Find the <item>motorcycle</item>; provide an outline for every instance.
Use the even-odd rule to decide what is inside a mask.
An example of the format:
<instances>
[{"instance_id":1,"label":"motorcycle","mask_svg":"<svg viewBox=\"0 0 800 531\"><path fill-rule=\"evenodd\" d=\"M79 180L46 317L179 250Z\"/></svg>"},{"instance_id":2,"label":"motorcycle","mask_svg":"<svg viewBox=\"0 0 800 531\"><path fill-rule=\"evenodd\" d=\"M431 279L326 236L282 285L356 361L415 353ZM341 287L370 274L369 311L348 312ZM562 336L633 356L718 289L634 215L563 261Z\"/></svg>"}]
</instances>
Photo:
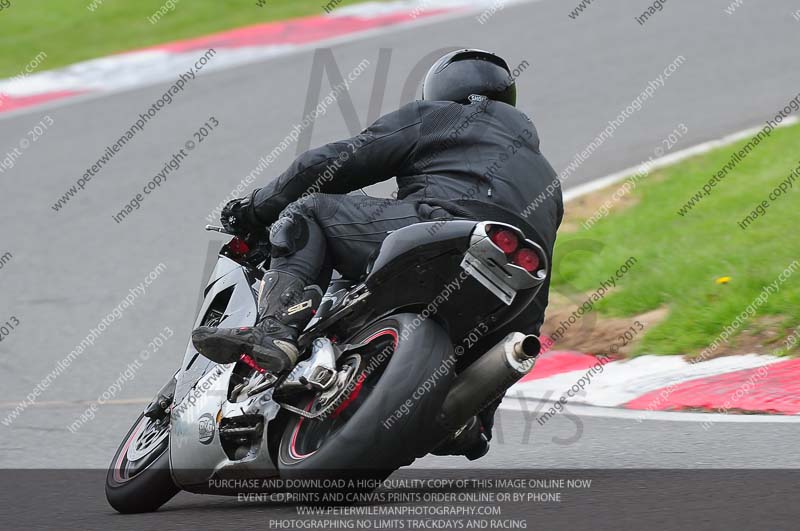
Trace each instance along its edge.
<instances>
[{"instance_id":1,"label":"motorcycle","mask_svg":"<svg viewBox=\"0 0 800 531\"><path fill-rule=\"evenodd\" d=\"M541 347L537 336L512 332L483 353L462 346L501 328L530 304L548 274L546 253L517 227L500 222L455 219L418 223L389 233L361 280L333 279L316 313L299 338L300 361L288 375L277 377L263 370L248 357L221 366L200 355L189 340L181 366L139 416L116 451L106 477L106 495L111 506L122 514L155 511L181 490L197 493L218 493L219 480L358 476L382 479L434 450L533 368ZM269 262L269 244L234 236L220 251L194 326L251 327L256 323L258 291ZM206 230L225 231L208 225Z\"/></svg>"}]
</instances>

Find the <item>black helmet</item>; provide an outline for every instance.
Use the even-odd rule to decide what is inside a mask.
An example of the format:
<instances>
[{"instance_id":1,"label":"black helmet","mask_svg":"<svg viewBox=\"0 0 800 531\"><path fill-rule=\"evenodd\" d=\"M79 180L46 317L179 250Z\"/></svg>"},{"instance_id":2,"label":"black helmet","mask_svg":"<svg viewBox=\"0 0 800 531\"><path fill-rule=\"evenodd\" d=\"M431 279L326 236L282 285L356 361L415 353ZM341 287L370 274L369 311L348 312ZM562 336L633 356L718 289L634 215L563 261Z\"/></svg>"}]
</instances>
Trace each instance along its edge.
<instances>
[{"instance_id":1,"label":"black helmet","mask_svg":"<svg viewBox=\"0 0 800 531\"><path fill-rule=\"evenodd\" d=\"M505 60L489 52L475 49L464 49L449 53L442 57L430 68L423 82L422 100L447 101L467 103L471 95L483 95L490 99L503 102L513 106L516 104L516 85Z\"/></svg>"}]
</instances>

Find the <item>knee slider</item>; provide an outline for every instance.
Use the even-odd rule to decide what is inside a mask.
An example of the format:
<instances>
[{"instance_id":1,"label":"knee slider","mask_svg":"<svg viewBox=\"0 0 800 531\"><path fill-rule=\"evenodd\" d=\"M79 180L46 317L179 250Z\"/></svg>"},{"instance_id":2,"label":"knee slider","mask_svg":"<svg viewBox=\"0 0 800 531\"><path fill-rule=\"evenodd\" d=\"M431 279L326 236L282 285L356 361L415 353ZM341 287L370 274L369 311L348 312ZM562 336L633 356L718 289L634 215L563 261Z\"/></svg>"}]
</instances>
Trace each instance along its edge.
<instances>
[{"instance_id":1,"label":"knee slider","mask_svg":"<svg viewBox=\"0 0 800 531\"><path fill-rule=\"evenodd\" d=\"M307 244L309 231L306 219L301 214L295 213L291 213L287 215L282 215L272 226L270 230L270 242L272 249L272 256L279 257L291 255L303 248Z\"/></svg>"}]
</instances>

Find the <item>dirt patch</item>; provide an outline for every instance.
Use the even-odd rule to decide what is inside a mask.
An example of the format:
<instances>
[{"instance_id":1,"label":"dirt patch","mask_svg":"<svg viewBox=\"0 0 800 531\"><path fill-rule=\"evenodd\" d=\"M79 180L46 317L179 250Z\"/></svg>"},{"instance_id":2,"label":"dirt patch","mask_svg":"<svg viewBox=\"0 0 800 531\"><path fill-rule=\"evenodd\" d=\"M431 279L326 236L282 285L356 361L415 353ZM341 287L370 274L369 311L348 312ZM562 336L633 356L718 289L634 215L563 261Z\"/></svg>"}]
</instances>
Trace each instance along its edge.
<instances>
[{"instance_id":1,"label":"dirt patch","mask_svg":"<svg viewBox=\"0 0 800 531\"><path fill-rule=\"evenodd\" d=\"M785 318L774 316L765 316L753 320L742 327L738 334L725 343L721 343L715 352L704 358L708 360L725 356L757 353L762 354L769 354L781 350L788 335L783 332ZM696 356L686 356L685 359L690 360Z\"/></svg>"},{"instance_id":2,"label":"dirt patch","mask_svg":"<svg viewBox=\"0 0 800 531\"><path fill-rule=\"evenodd\" d=\"M634 192L636 185L628 183L627 179L570 201L565 207L565 212L560 231L575 232L580 228L584 222L594 217L595 221L605 217L603 213L619 212L635 205L639 202L639 197ZM627 188L622 188L627 184ZM627 193L622 192L627 189Z\"/></svg>"},{"instance_id":3,"label":"dirt patch","mask_svg":"<svg viewBox=\"0 0 800 531\"><path fill-rule=\"evenodd\" d=\"M666 307L632 317L618 318L604 317L594 311L573 320L573 324L569 323L570 318L579 307L562 296L551 294L551 300L541 333L557 340L552 348L560 350L573 350L598 355L629 356L648 329L664 320L668 313Z\"/></svg>"},{"instance_id":4,"label":"dirt patch","mask_svg":"<svg viewBox=\"0 0 800 531\"><path fill-rule=\"evenodd\" d=\"M563 296L552 292L545 322L542 327L542 334L557 340L551 348L555 350L572 350L597 355L629 357L635 349L638 343L650 328L664 321L668 315L667 308L661 308L635 316L620 318L605 317L595 312L591 312L573 320L573 324L569 325L569 319L579 307ZM708 360L725 356L757 353L762 354L780 353L784 348L788 333L783 331L785 319L777 316L769 316L756 319L744 326L737 335L718 347L714 353L704 359ZM696 357L701 350L683 358L689 361ZM796 348L787 353L792 354L798 352Z\"/></svg>"}]
</instances>

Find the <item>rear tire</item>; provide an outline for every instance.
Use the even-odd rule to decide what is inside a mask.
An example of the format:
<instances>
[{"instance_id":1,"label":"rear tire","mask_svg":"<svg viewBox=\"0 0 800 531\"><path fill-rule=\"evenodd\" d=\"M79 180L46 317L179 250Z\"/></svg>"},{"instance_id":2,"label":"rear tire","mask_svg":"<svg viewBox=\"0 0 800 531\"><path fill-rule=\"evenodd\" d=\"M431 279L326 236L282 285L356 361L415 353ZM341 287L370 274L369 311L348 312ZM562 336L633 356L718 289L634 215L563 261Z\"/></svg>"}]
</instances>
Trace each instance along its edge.
<instances>
[{"instance_id":1,"label":"rear tire","mask_svg":"<svg viewBox=\"0 0 800 531\"><path fill-rule=\"evenodd\" d=\"M120 513L139 513L155 511L180 491L172 479L169 464L169 438L168 425L165 438L162 433L153 433L160 428L152 420L141 414L118 448L107 474L105 490L108 503ZM130 460L129 447L138 445L144 445L136 460Z\"/></svg>"},{"instance_id":2,"label":"rear tire","mask_svg":"<svg viewBox=\"0 0 800 531\"><path fill-rule=\"evenodd\" d=\"M364 477L384 479L397 469L428 453L439 440L441 433L435 427L435 421L451 383L454 361L451 341L443 329L430 319L423 319L415 314L398 314L375 322L346 341L351 344L369 341L369 345L377 343L371 355L369 347L363 351L360 378L364 385L353 391L337 410L342 409L335 417L319 421L292 415L287 420L279 446L277 463L282 477ZM311 409L314 397L299 403L300 407ZM349 356L343 355L339 363L346 362ZM394 342L393 349L383 345Z\"/></svg>"}]
</instances>

